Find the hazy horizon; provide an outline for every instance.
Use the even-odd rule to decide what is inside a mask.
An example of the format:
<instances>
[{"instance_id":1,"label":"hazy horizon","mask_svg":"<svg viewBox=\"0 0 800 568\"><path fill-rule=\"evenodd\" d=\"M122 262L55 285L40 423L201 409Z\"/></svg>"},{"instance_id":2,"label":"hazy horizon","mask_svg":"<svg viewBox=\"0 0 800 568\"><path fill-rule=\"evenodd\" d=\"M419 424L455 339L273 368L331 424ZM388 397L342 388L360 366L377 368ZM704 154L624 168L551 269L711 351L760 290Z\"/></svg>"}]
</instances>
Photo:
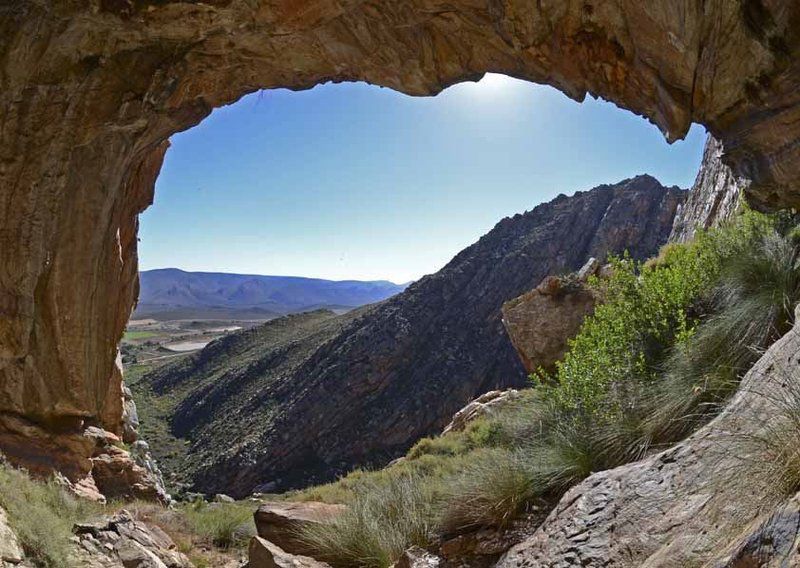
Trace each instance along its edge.
<instances>
[{"instance_id":1,"label":"hazy horizon","mask_svg":"<svg viewBox=\"0 0 800 568\"><path fill-rule=\"evenodd\" d=\"M529 210L561 193L569 194L648 172L665 185L691 186L701 161L705 131L695 125L685 140L669 146L659 131L645 120L604 101L590 99L579 105L554 89L496 75L488 75L482 82L454 85L436 97L413 97L361 83L326 84L307 91L264 90L218 110L196 127L174 136L157 183L155 203L141 216L140 269L177 268L190 272L215 272L316 278L330 280L384 280L398 284L416 280L443 267L454 255L491 229L502 218Z\"/></svg>"}]
</instances>

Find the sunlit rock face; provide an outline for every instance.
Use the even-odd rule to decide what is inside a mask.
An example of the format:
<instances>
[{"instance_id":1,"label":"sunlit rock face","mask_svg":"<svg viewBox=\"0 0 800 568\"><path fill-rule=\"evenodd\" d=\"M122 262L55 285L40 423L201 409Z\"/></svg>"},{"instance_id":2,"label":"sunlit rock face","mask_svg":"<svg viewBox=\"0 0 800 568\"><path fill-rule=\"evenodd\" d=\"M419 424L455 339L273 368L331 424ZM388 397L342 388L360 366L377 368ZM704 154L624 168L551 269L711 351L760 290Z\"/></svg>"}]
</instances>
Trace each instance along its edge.
<instances>
[{"instance_id":1,"label":"sunlit rock face","mask_svg":"<svg viewBox=\"0 0 800 568\"><path fill-rule=\"evenodd\" d=\"M651 119L672 140L684 135L692 121L702 122L725 146L725 163L754 182L748 191L753 202L761 206L800 205L800 79L800 5L794 0L686 0L677 2L524 0L485 2L421 0L372 1L356 0L211 0L204 2L157 0L22 0L0 3L0 413L28 423L24 429L71 435L92 424L120 434L122 410L121 374L115 364L116 348L137 293L136 217L150 202L169 135L194 125L215 108L254 90L280 86L301 89L326 81L364 80L415 95L433 94L452 83L493 71L555 86L578 101L591 92Z\"/></svg>"},{"instance_id":2,"label":"sunlit rock face","mask_svg":"<svg viewBox=\"0 0 800 568\"><path fill-rule=\"evenodd\" d=\"M735 175L731 168L722 162L723 146L712 136L707 137L700 169L687 199L676 215L670 242L685 242L692 239L697 231L718 226L734 216L738 208L743 194L749 183L747 179Z\"/></svg>"}]
</instances>

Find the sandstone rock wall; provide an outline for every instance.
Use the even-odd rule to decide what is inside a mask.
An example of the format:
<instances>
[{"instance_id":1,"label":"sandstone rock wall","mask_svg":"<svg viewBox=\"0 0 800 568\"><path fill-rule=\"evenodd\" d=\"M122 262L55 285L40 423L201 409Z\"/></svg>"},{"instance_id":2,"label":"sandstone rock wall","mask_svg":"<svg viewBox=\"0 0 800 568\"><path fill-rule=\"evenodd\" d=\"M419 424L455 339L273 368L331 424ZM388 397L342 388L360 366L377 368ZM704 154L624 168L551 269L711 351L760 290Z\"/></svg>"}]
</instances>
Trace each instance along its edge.
<instances>
[{"instance_id":1,"label":"sandstone rock wall","mask_svg":"<svg viewBox=\"0 0 800 568\"><path fill-rule=\"evenodd\" d=\"M698 228L702 229L717 226L733 216L749 183L746 179L735 175L729 166L722 162L723 149L722 144L709 134L705 145L701 167L687 200L676 216L669 242L684 242L691 240Z\"/></svg>"},{"instance_id":2,"label":"sandstone rock wall","mask_svg":"<svg viewBox=\"0 0 800 568\"><path fill-rule=\"evenodd\" d=\"M423 0L372 2L360 0L216 0L205 2L170 0L20 0L0 5L0 414L44 435L79 435L86 424L121 432L122 398L120 372L115 364L116 348L137 294L136 236L137 214L149 204L169 135L193 126L215 108L261 88L284 87L303 89L325 81L363 80L416 95L434 94L448 85L494 71L555 86L576 100L596 94L651 119L671 141L684 135L692 121L703 122L726 146L725 162L754 182L748 193L760 206L800 204L799 83L800 7L794 0L546 1L509 0L486 2ZM0 429L0 447L12 455L20 446L8 443L8 429Z\"/></svg>"}]
</instances>

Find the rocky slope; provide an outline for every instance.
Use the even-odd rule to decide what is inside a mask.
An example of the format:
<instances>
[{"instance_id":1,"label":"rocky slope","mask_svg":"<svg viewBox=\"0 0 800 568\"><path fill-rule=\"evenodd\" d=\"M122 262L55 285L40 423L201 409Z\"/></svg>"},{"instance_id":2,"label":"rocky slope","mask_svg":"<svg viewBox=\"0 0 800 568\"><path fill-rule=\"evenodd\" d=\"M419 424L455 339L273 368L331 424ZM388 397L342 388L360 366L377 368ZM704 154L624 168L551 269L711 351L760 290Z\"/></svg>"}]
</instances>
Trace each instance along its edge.
<instances>
[{"instance_id":1,"label":"rocky slope","mask_svg":"<svg viewBox=\"0 0 800 568\"><path fill-rule=\"evenodd\" d=\"M610 252L629 250L636 259L653 255L668 236L677 207L685 198L685 191L661 186L653 177L641 176L613 185L606 185L569 197L561 196L526 213L502 220L490 233L463 251L438 273L425 277L400 294L381 303L328 322L324 331L300 336L288 319L291 338L282 337L277 345L266 340L278 323L216 342L188 360L156 370L148 379L162 397L182 393L172 422L174 433L192 440L189 467L196 488L209 493L224 492L241 495L264 483L275 489L322 480L358 464L384 463L422 436L439 431L459 408L481 393L497 388L524 385L527 377L502 326L500 308L504 302L535 286L546 275L578 270L590 256L603 258ZM245 351L246 357L230 356Z\"/></svg>"},{"instance_id":2,"label":"rocky slope","mask_svg":"<svg viewBox=\"0 0 800 568\"><path fill-rule=\"evenodd\" d=\"M800 400L800 327L796 327L772 346L745 376L739 391L722 414L705 427L672 448L645 460L594 474L568 492L533 536L510 550L498 564L498 568L546 567L637 567L712 566L716 567L791 566L790 557L797 558L794 543L797 536L795 499L781 505L792 486L781 483L780 456L768 441L782 431L791 440L798 435L796 415Z\"/></svg>"},{"instance_id":3,"label":"rocky slope","mask_svg":"<svg viewBox=\"0 0 800 568\"><path fill-rule=\"evenodd\" d=\"M682 205L676 215L670 241L675 242L684 242L691 240L698 228L703 229L719 225L734 214L749 183L747 179L735 175L729 166L723 163L722 158L724 151L721 143L709 134L706 141L701 166L686 203Z\"/></svg>"}]
</instances>

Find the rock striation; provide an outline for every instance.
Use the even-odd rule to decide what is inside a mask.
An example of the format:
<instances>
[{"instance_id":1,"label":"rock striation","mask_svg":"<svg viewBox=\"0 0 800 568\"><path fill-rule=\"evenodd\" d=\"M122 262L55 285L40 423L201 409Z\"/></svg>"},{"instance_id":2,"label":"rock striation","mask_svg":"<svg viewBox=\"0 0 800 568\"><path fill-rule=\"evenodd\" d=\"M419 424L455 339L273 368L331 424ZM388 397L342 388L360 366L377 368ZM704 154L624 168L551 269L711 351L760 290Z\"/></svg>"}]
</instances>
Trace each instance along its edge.
<instances>
[{"instance_id":1,"label":"rock striation","mask_svg":"<svg viewBox=\"0 0 800 568\"><path fill-rule=\"evenodd\" d=\"M709 134L706 141L701 166L686 203L681 206L675 218L670 242L685 242L692 239L697 229L705 229L719 225L734 215L749 183L747 179L736 175L722 160L724 151L721 143Z\"/></svg>"},{"instance_id":2,"label":"rock striation","mask_svg":"<svg viewBox=\"0 0 800 568\"><path fill-rule=\"evenodd\" d=\"M740 390L722 414L686 440L645 460L594 474L568 492L533 535L509 551L498 564L498 568L600 566L664 568L678 566L727 566L734 567L779 565L793 546L797 528L792 501L781 507L787 488L778 483L776 457L768 442L782 426L797 428L790 415L800 404L800 325L796 327L769 349L744 378Z\"/></svg>"},{"instance_id":3,"label":"rock striation","mask_svg":"<svg viewBox=\"0 0 800 568\"><path fill-rule=\"evenodd\" d=\"M57 436L71 448L57 453L53 466L69 468L89 458L74 441L90 425L121 435L123 397L116 348L137 296L137 215L152 202L154 185L171 135L197 124L214 109L262 88L305 89L326 81L365 81L415 95L428 95L491 70L554 86L576 100L597 95L650 119L673 141L684 135L692 122L701 122L725 145L724 162L753 182L746 192L761 208L800 204L800 56L800 6L793 0L646 2L623 0L571 2L402 0L376 3L357 0L276 0L266 3L243 0L67 0L56 2L20 0L0 4L0 361L0 448L13 458L43 466Z\"/></svg>"},{"instance_id":4,"label":"rock striation","mask_svg":"<svg viewBox=\"0 0 800 568\"><path fill-rule=\"evenodd\" d=\"M591 257L601 258L627 250L637 259L649 258L667 239L677 207L685 198L685 190L664 187L651 176L639 177L558 198L528 212L500 221L492 231L454 257L443 269L412 284L405 291L381 303L337 318L312 313L269 323L257 330L233 335L176 364L164 366L145 377L157 393L168 398L183 397L172 418L173 432L191 441L188 469L196 489L206 493L228 492L239 498L265 483L271 491L329 479L357 465L381 465L402 454L419 438L440 432L459 408L487 391L527 385L527 377L502 325L501 305L535 286L547 275L577 271Z\"/></svg>"}]
</instances>

